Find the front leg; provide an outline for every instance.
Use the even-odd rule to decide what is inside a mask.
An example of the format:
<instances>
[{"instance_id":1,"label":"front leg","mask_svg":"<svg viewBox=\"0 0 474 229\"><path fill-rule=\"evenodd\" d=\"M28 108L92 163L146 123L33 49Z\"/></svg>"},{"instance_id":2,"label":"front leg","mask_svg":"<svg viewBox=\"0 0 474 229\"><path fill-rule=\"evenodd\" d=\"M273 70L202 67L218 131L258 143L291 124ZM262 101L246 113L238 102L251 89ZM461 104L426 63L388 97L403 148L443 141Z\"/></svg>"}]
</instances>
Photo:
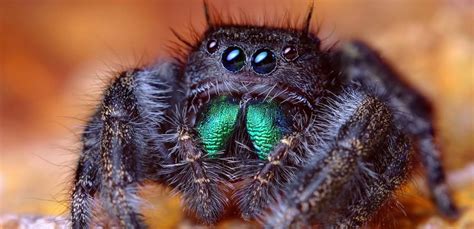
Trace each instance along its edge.
<instances>
[{"instance_id":1,"label":"front leg","mask_svg":"<svg viewBox=\"0 0 474 229\"><path fill-rule=\"evenodd\" d=\"M365 223L380 206L385 203L395 188L404 180L408 170L410 147L407 138L397 130L393 123L392 111L383 103L377 99L357 91L350 91L327 104L328 109L323 110L323 116L313 124L320 126L318 135L302 140L308 142L320 142L315 145L308 144L307 150L314 150L312 160L298 172L296 177L281 200L272 207L273 211L271 215L265 218L266 226L270 228L284 228L318 223L323 226L354 227Z\"/></svg>"},{"instance_id":2,"label":"front leg","mask_svg":"<svg viewBox=\"0 0 474 229\"><path fill-rule=\"evenodd\" d=\"M283 121L280 111L274 105L268 104L261 104L257 105L253 104L244 112L245 116L242 116L242 123L246 123L245 127L251 141L253 141L254 149L243 148L259 156L256 158L240 159L238 164L234 179L242 181L239 188L235 193L239 208L244 219L251 219L260 217L269 204L275 200L286 186L293 176L295 171L307 157L306 152L299 149L300 141L305 135L306 120L306 116L302 114L297 114L293 115L294 121L291 126L286 126L288 120ZM285 123L283 125L277 122Z\"/></svg>"},{"instance_id":3,"label":"front leg","mask_svg":"<svg viewBox=\"0 0 474 229\"><path fill-rule=\"evenodd\" d=\"M300 138L293 135L289 135L283 137L279 142L264 160L246 161L246 165L241 166L240 170L237 177L241 178L245 178L242 187L237 191L235 195L238 200L238 204L241 212L244 219L252 219L260 216L270 202L274 201L278 194L285 186L293 175L294 169L290 164L289 153L293 153L293 150L297 142L296 138Z\"/></svg>"},{"instance_id":4,"label":"front leg","mask_svg":"<svg viewBox=\"0 0 474 229\"><path fill-rule=\"evenodd\" d=\"M207 224L213 224L221 217L225 209L228 200L224 192L225 186L229 185L223 178L229 176L227 169L222 163L222 159L214 157L222 153L210 154L203 149L201 138L196 130L190 122L188 109L177 109L171 124L171 136L168 140L171 146L170 156L172 163L165 164L161 174L165 175L165 178L170 187L174 188L174 192L180 193L182 197L184 208L191 211L203 222Z\"/></svg>"},{"instance_id":5,"label":"front leg","mask_svg":"<svg viewBox=\"0 0 474 229\"><path fill-rule=\"evenodd\" d=\"M117 220L121 227L132 228L145 227L138 211L138 201L136 196L137 186L146 178L155 176L149 172L150 167L145 164L145 157L153 156L158 159L165 158L157 154L163 153L150 146L150 142L160 135L155 131L163 118L163 111L170 105L166 101L171 92L170 84L165 79L169 80L176 79L177 68L171 64L165 63L154 68L145 70L137 69L124 72L114 80L105 93L103 100L96 113L88 124L83 136L83 151L76 172L76 177L72 197L71 215L73 228L90 228L92 214L91 203L95 196L99 196L110 216ZM160 164L159 159L155 164Z\"/></svg>"},{"instance_id":6,"label":"front leg","mask_svg":"<svg viewBox=\"0 0 474 229\"><path fill-rule=\"evenodd\" d=\"M384 62L377 52L361 42L352 42L343 46L336 54L335 61L340 64L342 71L342 79L348 85L357 85L364 89L370 91L377 96L387 97L387 102L392 106L400 110L394 117L399 127L406 133L413 136L414 144L417 148L421 156L421 160L426 172L429 188L432 192L432 197L440 212L446 216L452 218L456 218L459 214L458 210L453 201L446 183L445 173L440 158L441 157L439 149L435 141L435 136L433 124L433 109L430 102L414 89L407 84L389 65Z\"/></svg>"}]
</instances>

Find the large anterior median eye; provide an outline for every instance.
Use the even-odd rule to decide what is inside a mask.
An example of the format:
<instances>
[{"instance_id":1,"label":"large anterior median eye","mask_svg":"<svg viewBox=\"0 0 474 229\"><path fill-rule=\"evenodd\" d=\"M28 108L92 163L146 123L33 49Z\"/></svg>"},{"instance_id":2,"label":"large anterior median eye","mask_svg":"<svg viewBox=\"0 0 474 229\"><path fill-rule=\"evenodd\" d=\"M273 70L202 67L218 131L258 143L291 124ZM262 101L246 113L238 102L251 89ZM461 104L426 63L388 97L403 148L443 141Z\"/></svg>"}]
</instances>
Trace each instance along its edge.
<instances>
[{"instance_id":1,"label":"large anterior median eye","mask_svg":"<svg viewBox=\"0 0 474 229\"><path fill-rule=\"evenodd\" d=\"M271 72L275 69L276 65L276 60L274 56L273 52L267 49L259 49L252 57L252 66L255 72L256 72L260 74L267 74Z\"/></svg>"},{"instance_id":2,"label":"large anterior median eye","mask_svg":"<svg viewBox=\"0 0 474 229\"><path fill-rule=\"evenodd\" d=\"M245 64L246 58L244 51L240 48L238 47L229 47L223 52L222 59L223 66L228 70L232 72L236 72L242 69Z\"/></svg>"}]
</instances>

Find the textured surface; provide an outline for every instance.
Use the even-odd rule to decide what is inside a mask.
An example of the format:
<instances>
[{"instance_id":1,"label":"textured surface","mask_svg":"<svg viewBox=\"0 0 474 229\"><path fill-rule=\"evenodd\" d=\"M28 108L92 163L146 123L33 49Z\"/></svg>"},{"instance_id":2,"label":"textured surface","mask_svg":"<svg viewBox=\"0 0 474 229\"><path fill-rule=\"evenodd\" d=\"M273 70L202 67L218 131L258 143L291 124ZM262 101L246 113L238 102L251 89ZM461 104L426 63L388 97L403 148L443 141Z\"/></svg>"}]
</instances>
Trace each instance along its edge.
<instances>
[{"instance_id":1,"label":"textured surface","mask_svg":"<svg viewBox=\"0 0 474 229\"><path fill-rule=\"evenodd\" d=\"M258 154L259 158L263 159L265 160L267 156L276 144L282 137L282 131L281 127L277 125L278 116L281 116L280 112L275 104L264 103L262 104L255 104L249 105L247 113L247 122L246 124L249 135Z\"/></svg>"},{"instance_id":2,"label":"textured surface","mask_svg":"<svg viewBox=\"0 0 474 229\"><path fill-rule=\"evenodd\" d=\"M172 38L169 27L185 32L190 20L200 29L203 24L201 1L148 2L144 1L114 4L101 0L94 4L77 2L66 4L36 1L30 4L21 4L14 1L1 1L0 6L1 31L5 31L0 38L0 158L0 215L8 213L42 215L59 215L65 212L67 191L77 150L77 137L85 116L89 114L105 81L115 71L155 60L155 56L166 56L165 44ZM443 147L445 163L449 171L451 184L455 190L455 197L465 213L458 222L449 223L437 216L428 198L422 181L408 187L402 196L405 213L395 214L398 223L410 227L472 227L474 199L473 170L467 167L474 159L474 116L473 15L474 6L470 0L372 1L321 0L316 3L317 20L323 25L321 35L327 45L336 39L361 38L374 45L409 81L435 103L438 138ZM154 227L167 228L192 225L191 221L184 219L177 197L169 198L168 191L158 188L148 188L143 191L147 197L146 214ZM269 1L242 0L227 2L216 1L216 7L226 9L241 8L252 18L258 18L264 10L270 15L283 15L286 8L292 15L299 16L305 11L307 1L283 1L279 4ZM226 220L220 226L226 228L234 226L242 221Z\"/></svg>"},{"instance_id":3,"label":"textured surface","mask_svg":"<svg viewBox=\"0 0 474 229\"><path fill-rule=\"evenodd\" d=\"M237 116L239 109L239 104L231 104L225 97L221 97L216 100L218 101L211 102L209 109L203 116L203 120L198 124L197 130L202 141L204 148L209 155L210 156L216 156L217 153L222 150L234 130L234 126L237 120Z\"/></svg>"}]
</instances>

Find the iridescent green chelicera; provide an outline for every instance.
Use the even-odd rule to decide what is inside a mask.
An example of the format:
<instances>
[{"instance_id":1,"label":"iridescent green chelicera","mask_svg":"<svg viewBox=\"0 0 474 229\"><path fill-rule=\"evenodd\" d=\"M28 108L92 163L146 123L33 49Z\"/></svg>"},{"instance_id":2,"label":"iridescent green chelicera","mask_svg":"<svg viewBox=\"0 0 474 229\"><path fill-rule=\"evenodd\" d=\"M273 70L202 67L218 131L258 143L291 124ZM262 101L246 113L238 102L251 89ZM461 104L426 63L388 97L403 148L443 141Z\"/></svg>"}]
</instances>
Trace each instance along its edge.
<instances>
[{"instance_id":1,"label":"iridescent green chelicera","mask_svg":"<svg viewBox=\"0 0 474 229\"><path fill-rule=\"evenodd\" d=\"M224 149L226 143L233 131L236 122L239 109L239 105L230 103L226 97L219 97L209 105L209 108L202 121L200 121L197 127L197 130L200 136L204 149L210 157L215 157L218 152Z\"/></svg>"},{"instance_id":2,"label":"iridescent green chelicera","mask_svg":"<svg viewBox=\"0 0 474 229\"><path fill-rule=\"evenodd\" d=\"M276 104L272 103L260 103L258 104L254 104L248 107L247 114L247 119L246 123L247 131L260 159L266 159L269 153L282 137L282 132L281 128L277 124L277 119L280 114L279 110Z\"/></svg>"},{"instance_id":3,"label":"iridescent green chelicera","mask_svg":"<svg viewBox=\"0 0 474 229\"><path fill-rule=\"evenodd\" d=\"M211 102L207 111L203 116L204 118L198 123L197 128L204 149L210 157L215 157L218 153L224 149L235 128L236 123L238 119L239 105L232 103L227 97L220 97ZM273 148L283 136L283 130L278 124L278 119L281 118L281 111L275 103L266 102L249 104L246 112L246 126L247 132L257 153L259 158L265 160Z\"/></svg>"}]
</instances>

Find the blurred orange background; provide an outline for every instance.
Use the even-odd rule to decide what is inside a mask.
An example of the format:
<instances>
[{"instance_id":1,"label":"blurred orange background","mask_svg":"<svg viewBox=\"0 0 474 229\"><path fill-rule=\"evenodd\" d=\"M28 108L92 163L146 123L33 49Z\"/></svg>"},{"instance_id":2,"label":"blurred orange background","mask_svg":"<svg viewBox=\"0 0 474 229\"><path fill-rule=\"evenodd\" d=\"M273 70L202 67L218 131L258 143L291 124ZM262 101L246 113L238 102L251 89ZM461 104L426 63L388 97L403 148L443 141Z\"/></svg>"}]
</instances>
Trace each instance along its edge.
<instances>
[{"instance_id":1,"label":"blurred orange background","mask_svg":"<svg viewBox=\"0 0 474 229\"><path fill-rule=\"evenodd\" d=\"M201 0L137 1L8 1L2 0L0 6L0 214L27 214L58 215L67 213L67 194L79 147L78 138L84 121L91 112L109 78L117 71L152 62L171 55L167 46L176 40L170 31L170 27L186 35L191 25L201 32L205 25ZM417 88L434 102L436 110L436 125L446 167L450 173L450 183L456 190L456 198L465 211L473 216L474 194L474 25L474 2L469 0L381 0L317 0L315 6L314 29L320 23L320 36L326 44L356 38L363 39L376 48ZM230 1L214 0L210 2L215 8L236 16L243 12L256 21L266 15L270 17L282 16L288 11L294 18L301 17L307 11L308 1L234 0ZM155 203L150 215L162 219L152 225L156 227L176 227L184 218L177 198L167 198L168 191L160 189L148 193L150 201ZM423 182L418 182L416 191L411 196L427 206L417 219L417 223L444 225L473 225L459 222L452 224L437 219L423 189Z\"/></svg>"}]
</instances>

